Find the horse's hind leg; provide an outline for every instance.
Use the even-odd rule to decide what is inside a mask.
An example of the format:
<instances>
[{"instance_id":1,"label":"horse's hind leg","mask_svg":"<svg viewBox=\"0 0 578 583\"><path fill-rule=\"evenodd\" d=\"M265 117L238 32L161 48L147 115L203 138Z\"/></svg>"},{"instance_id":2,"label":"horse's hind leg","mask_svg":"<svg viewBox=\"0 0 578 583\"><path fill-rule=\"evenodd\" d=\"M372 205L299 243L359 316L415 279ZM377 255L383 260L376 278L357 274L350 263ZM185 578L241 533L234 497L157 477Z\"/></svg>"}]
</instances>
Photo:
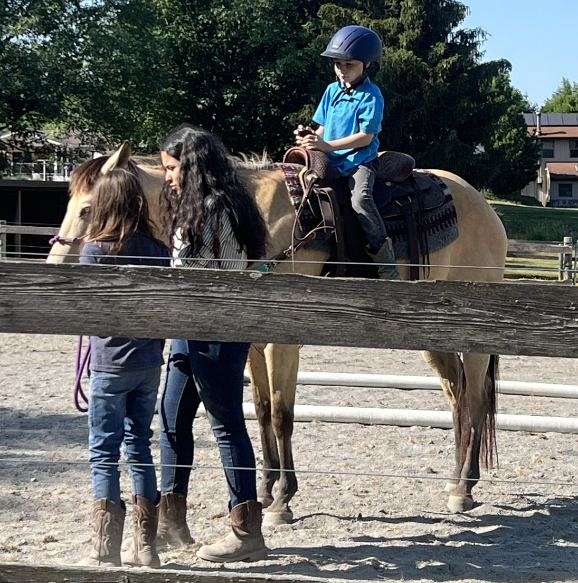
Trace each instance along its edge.
<instances>
[{"instance_id":1,"label":"horse's hind leg","mask_svg":"<svg viewBox=\"0 0 578 583\"><path fill-rule=\"evenodd\" d=\"M278 470L280 463L275 436L273 432L272 421L271 393L264 351L266 345L252 345L249 354L248 368L252 383L253 395L260 431L263 455L264 468L262 479L259 485L258 496L264 507L270 506L273 502L272 488L279 477Z\"/></svg>"},{"instance_id":2,"label":"horse's hind leg","mask_svg":"<svg viewBox=\"0 0 578 583\"><path fill-rule=\"evenodd\" d=\"M265 514L265 522L270 525L290 523L293 519L293 514L290 508L289 504L298 489L298 484L294 469L292 450L292 437L294 421L294 408L297 376L299 361L299 347L290 345L267 344L265 354L271 392L272 424L279 454L280 468L280 475L276 488L274 500Z\"/></svg>"},{"instance_id":3,"label":"horse's hind leg","mask_svg":"<svg viewBox=\"0 0 578 583\"><path fill-rule=\"evenodd\" d=\"M449 402L452 413L454 430L455 444L455 467L452 478L446 485L445 490L449 492L454 490L459 481L462 463L461 462L460 443L461 439L460 422L457 405L464 387L464 374L462 362L457 353L431 352L421 352L422 357L439 376L442 389Z\"/></svg>"},{"instance_id":4,"label":"horse's hind leg","mask_svg":"<svg viewBox=\"0 0 578 583\"><path fill-rule=\"evenodd\" d=\"M484 354L469 353L463 355L465 386L457 403L457 411L459 432L458 453L461 466L458 483L450 494L447 507L454 512L465 512L474 506L472 491L480 476L480 456L484 458L485 465L490 465L493 461L493 456L495 449L495 412L498 357Z\"/></svg>"}]
</instances>

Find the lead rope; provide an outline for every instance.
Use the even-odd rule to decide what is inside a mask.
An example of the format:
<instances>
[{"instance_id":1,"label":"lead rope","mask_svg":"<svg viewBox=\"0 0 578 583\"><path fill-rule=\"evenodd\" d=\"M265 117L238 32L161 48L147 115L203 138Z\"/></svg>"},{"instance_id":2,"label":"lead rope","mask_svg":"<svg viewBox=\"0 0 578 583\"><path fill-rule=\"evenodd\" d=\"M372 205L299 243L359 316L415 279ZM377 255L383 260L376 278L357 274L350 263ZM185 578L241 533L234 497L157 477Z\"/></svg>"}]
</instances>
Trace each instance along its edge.
<instances>
[{"instance_id":1,"label":"lead rope","mask_svg":"<svg viewBox=\"0 0 578 583\"><path fill-rule=\"evenodd\" d=\"M88 412L88 399L82 387L82 378L83 374L88 368L90 360L90 342L83 353L83 336L79 336L77 344L75 380L73 391L73 398L76 409L80 412L84 413Z\"/></svg>"}]
</instances>

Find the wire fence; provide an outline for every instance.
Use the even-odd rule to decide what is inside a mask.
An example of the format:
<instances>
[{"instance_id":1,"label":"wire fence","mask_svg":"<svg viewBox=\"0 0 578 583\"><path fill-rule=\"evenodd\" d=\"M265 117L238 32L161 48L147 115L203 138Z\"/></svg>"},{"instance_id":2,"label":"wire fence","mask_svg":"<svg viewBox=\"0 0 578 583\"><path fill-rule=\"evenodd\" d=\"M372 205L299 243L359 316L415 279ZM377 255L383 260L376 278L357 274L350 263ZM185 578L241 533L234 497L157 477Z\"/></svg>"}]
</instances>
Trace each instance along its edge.
<instances>
[{"instance_id":1,"label":"wire fence","mask_svg":"<svg viewBox=\"0 0 578 583\"><path fill-rule=\"evenodd\" d=\"M226 470L237 471L266 472L324 476L361 477L391 479L441 481L456 481L456 476L424 474L418 474L356 470L342 470L334 468L326 470L322 469L283 469L268 467L220 466L197 464L169 464L132 462L124 460L116 462L100 462L92 463L87 460L55 460L21 457L0 457L0 464L26 464L87 466L94 465L102 467L144 467L180 469L189 469L193 471L221 471ZM503 479L491 477L469 478L459 478L464 481L514 485L533 485L563 487L574 488L578 493L578 481L561 482L561 481L537 479L524 480L512 479Z\"/></svg>"},{"instance_id":2,"label":"wire fence","mask_svg":"<svg viewBox=\"0 0 578 583\"><path fill-rule=\"evenodd\" d=\"M276 264L301 265L359 266L370 267L394 265L390 263L374 262L306 260L297 259L281 259L272 261ZM488 271L499 271L503 272L506 268L499 266L455 265L444 264L410 263L401 262L395 264L407 267L453 269L458 269ZM208 262L215 263L223 263L240 262L239 258L203 258L187 257L185 258L170 258L171 262L184 260L188 263L195 263L201 265ZM21 251L6 251L5 256L10 258L37 259L46 259L49 254L45 252ZM133 260L166 263L168 258L133 255L107 255L106 259ZM555 273L559 273L559 268L536 266L532 264L519 264L507 266L507 270L522 271L532 270ZM52 252L50 257L62 257L79 259L84 256L80 253L56 253ZM247 263L251 264L268 263L268 260L258 259L260 260L246 259ZM260 268L250 267L238 271L259 272ZM19 245L20 248L40 249L43 247ZM183 265L179 269L198 269L199 267ZM578 268L569 268L565 271L573 274L578 272ZM17 249L17 245L7 245L7 247ZM164 264L158 267L170 268ZM134 265L138 268L143 266Z\"/></svg>"}]
</instances>

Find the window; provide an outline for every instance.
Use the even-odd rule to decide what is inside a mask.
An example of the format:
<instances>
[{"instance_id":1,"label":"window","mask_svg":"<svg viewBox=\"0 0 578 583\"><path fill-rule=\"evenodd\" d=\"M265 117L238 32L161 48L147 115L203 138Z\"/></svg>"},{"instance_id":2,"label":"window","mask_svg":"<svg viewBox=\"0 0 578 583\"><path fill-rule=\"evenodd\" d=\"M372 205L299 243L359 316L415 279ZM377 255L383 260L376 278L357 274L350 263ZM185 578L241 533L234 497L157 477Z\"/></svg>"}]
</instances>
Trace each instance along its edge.
<instances>
[{"instance_id":1,"label":"window","mask_svg":"<svg viewBox=\"0 0 578 583\"><path fill-rule=\"evenodd\" d=\"M559 198L572 198L573 196L573 188L572 183L559 183L558 186L558 194Z\"/></svg>"},{"instance_id":2,"label":"window","mask_svg":"<svg viewBox=\"0 0 578 583\"><path fill-rule=\"evenodd\" d=\"M574 158L578 158L578 139L574 139L570 140L570 157Z\"/></svg>"},{"instance_id":3,"label":"window","mask_svg":"<svg viewBox=\"0 0 578 583\"><path fill-rule=\"evenodd\" d=\"M554 158L554 141L552 140L543 140L542 143L542 157L545 158Z\"/></svg>"}]
</instances>

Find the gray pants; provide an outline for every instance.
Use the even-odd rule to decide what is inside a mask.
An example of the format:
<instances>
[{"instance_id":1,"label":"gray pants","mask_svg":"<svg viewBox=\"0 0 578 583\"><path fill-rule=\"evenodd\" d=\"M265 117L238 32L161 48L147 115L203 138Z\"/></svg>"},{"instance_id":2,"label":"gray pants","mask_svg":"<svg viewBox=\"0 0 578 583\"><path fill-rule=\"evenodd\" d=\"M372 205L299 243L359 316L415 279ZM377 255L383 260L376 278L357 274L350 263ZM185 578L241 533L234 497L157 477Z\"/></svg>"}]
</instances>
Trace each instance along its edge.
<instances>
[{"instance_id":1,"label":"gray pants","mask_svg":"<svg viewBox=\"0 0 578 583\"><path fill-rule=\"evenodd\" d=\"M365 234L370 253L376 253L382 246L386 239L387 235L384 223L379 212L373 196L373 189L375 178L375 173L372 167L372 161L365 165L360 165L354 173L349 178L349 185L351 192L351 199L352 207L356 215Z\"/></svg>"}]
</instances>

